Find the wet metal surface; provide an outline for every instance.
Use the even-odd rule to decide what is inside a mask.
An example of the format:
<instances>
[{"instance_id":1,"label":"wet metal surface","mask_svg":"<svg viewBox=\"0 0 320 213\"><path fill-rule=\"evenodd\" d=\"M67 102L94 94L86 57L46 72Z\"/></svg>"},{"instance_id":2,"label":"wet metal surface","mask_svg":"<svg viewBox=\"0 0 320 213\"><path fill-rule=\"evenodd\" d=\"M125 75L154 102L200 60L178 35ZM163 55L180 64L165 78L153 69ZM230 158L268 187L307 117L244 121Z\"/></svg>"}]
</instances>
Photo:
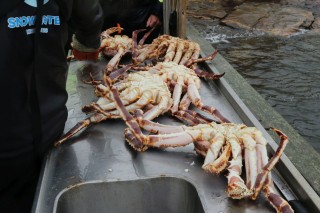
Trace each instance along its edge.
<instances>
[{"instance_id":1,"label":"wet metal surface","mask_svg":"<svg viewBox=\"0 0 320 213\"><path fill-rule=\"evenodd\" d=\"M250 213L257 212L266 213L275 211L262 195L255 202L248 199L236 200L228 199L225 192L227 181L223 174L216 176L205 172L200 168L204 160L195 154L192 144L182 148L150 149L143 153L136 152L130 146L125 143L123 133L125 126L122 120L108 120L102 123L91 126L72 138L63 145L52 150L48 156L43 172L36 198L33 211L42 213L51 212L84 212L86 206L92 206L89 212L101 212L101 208L111 208L109 212L125 212L121 207L117 207L119 202L126 206L132 202L140 202L136 207L143 212L155 212L153 208L170 209L166 212L193 212L239 213L243 212ZM95 100L92 86L81 82L88 76L84 68L84 62L72 62L69 69L68 82L69 98L68 102L69 116L65 130L67 131L79 121L87 117L81 110L81 107ZM238 123L242 122L238 113L231 105L215 83L202 82L201 96L205 104L214 106L233 122ZM161 123L176 125L182 124L167 116L163 116L155 120ZM95 64L97 70L103 70L105 62ZM170 194L171 186L180 188L174 194ZM185 204L189 204L190 199L194 202L191 207L180 208ZM153 188L158 190L147 190L142 195L140 190ZM265 135L269 141L271 136ZM171 198L167 201L164 197ZM118 195L109 193L119 193ZM127 198L119 201L117 195L119 199ZM103 210L108 213L108 209Z\"/></svg>"}]
</instances>

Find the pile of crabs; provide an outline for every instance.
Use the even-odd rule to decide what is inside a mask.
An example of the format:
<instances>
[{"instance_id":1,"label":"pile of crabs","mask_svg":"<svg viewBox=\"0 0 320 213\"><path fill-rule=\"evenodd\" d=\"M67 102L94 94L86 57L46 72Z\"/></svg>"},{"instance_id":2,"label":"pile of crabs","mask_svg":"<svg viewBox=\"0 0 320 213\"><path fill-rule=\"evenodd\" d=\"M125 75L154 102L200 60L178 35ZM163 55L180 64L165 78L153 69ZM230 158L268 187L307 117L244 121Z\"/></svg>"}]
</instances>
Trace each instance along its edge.
<instances>
[{"instance_id":1,"label":"pile of crabs","mask_svg":"<svg viewBox=\"0 0 320 213\"><path fill-rule=\"evenodd\" d=\"M232 123L218 111L215 107L206 105L202 102L199 92L202 78L215 80L221 78L224 74L215 74L204 71L198 68L197 63L206 60L213 60L217 53L216 51L208 57L200 58L200 47L196 42L166 35L161 35L150 44L143 44L150 32L145 34L138 43L138 35L142 30L133 31L132 38L122 35L113 35L120 28L110 28L101 34L102 40L100 50L105 56L111 56L103 75L103 80L99 81L92 79L91 83L95 86L95 94L99 97L97 101L83 107L82 111L92 116L79 122L57 141L56 146L61 144L87 126L109 119L123 118L127 126L124 133L126 141L137 151L144 151L151 147L163 148L185 146L193 142L196 153L204 157L203 170L217 175L226 170L228 183L226 190L228 197L235 199L249 198L255 200L262 190L270 203L278 212L294 212L288 202L275 192L270 171L279 159L288 141L287 136L278 129L270 128L280 136L279 146L273 157L269 160L266 147L267 141L256 127L249 127L243 124ZM165 113L169 114L182 121L186 125L176 126L171 126L151 121ZM132 56L132 63L120 66L119 62L124 55L130 52ZM241 177L243 161L245 166L246 182ZM153 64L143 65L146 60L151 60ZM143 129L152 133L148 135L143 134ZM208 113L212 118L204 115L198 111ZM199 110L191 110L191 104Z\"/></svg>"}]
</instances>

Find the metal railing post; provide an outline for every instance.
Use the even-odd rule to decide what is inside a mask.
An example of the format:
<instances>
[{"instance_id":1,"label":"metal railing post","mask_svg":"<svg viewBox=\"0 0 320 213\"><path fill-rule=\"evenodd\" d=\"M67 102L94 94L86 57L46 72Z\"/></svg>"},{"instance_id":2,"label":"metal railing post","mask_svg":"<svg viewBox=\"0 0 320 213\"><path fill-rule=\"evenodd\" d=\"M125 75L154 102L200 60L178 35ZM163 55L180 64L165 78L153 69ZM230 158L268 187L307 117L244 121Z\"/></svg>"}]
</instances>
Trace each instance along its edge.
<instances>
[{"instance_id":1,"label":"metal railing post","mask_svg":"<svg viewBox=\"0 0 320 213\"><path fill-rule=\"evenodd\" d=\"M164 0L163 3L163 30L164 34L168 34L173 36L177 36L183 38L187 37L186 36L186 14L187 0ZM170 32L170 24L176 27L175 32ZM176 13L176 20L172 19L174 13ZM170 21L175 21L177 23L170 23ZM170 19L171 16L171 20Z\"/></svg>"}]
</instances>

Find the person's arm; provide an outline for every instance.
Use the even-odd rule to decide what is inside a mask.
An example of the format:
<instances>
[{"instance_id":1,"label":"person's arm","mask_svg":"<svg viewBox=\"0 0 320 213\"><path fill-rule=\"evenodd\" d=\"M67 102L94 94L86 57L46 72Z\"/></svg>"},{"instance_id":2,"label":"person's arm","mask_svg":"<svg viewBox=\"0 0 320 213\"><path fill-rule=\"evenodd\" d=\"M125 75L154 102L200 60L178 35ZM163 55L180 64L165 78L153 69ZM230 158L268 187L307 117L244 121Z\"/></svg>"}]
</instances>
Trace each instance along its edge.
<instances>
[{"instance_id":1,"label":"person's arm","mask_svg":"<svg viewBox=\"0 0 320 213\"><path fill-rule=\"evenodd\" d=\"M73 49L73 54L77 59L82 60L93 60L98 58L98 49L100 45L100 37L101 29L103 22L103 14L98 0L74 0L74 3L72 13L72 18L76 31L73 37L72 45L74 50Z\"/></svg>"},{"instance_id":2,"label":"person's arm","mask_svg":"<svg viewBox=\"0 0 320 213\"><path fill-rule=\"evenodd\" d=\"M152 8L151 7L150 15L147 22L146 27L151 27L151 28L161 24L162 23L163 15L163 3L158 1L159 0L155 0L155 1Z\"/></svg>"}]
</instances>

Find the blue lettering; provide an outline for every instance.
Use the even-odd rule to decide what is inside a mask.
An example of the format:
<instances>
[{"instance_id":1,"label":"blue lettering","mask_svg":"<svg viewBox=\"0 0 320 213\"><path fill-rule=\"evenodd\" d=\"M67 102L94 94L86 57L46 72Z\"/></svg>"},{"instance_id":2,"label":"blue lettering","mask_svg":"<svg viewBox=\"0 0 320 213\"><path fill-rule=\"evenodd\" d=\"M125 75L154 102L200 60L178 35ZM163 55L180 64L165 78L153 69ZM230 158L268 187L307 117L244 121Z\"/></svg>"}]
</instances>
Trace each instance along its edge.
<instances>
[{"instance_id":1,"label":"blue lettering","mask_svg":"<svg viewBox=\"0 0 320 213\"><path fill-rule=\"evenodd\" d=\"M60 17L59 16L55 16L54 19L54 25L60 25Z\"/></svg>"},{"instance_id":2,"label":"blue lettering","mask_svg":"<svg viewBox=\"0 0 320 213\"><path fill-rule=\"evenodd\" d=\"M27 29L26 31L27 35L34 34L35 33L35 29L34 28L32 29Z\"/></svg>"},{"instance_id":3,"label":"blue lettering","mask_svg":"<svg viewBox=\"0 0 320 213\"><path fill-rule=\"evenodd\" d=\"M35 16L29 16L27 17L28 19L29 26L33 26L35 23Z\"/></svg>"},{"instance_id":4,"label":"blue lettering","mask_svg":"<svg viewBox=\"0 0 320 213\"><path fill-rule=\"evenodd\" d=\"M48 28L41 28L40 31L42 33L48 33Z\"/></svg>"},{"instance_id":5,"label":"blue lettering","mask_svg":"<svg viewBox=\"0 0 320 213\"><path fill-rule=\"evenodd\" d=\"M42 25L47 25L48 19L47 21L47 16L43 16L42 19Z\"/></svg>"},{"instance_id":6,"label":"blue lettering","mask_svg":"<svg viewBox=\"0 0 320 213\"><path fill-rule=\"evenodd\" d=\"M23 17L18 18L17 16L16 21L16 27L23 27Z\"/></svg>"},{"instance_id":7,"label":"blue lettering","mask_svg":"<svg viewBox=\"0 0 320 213\"><path fill-rule=\"evenodd\" d=\"M21 17L11 17L7 19L8 27L9 28L16 28L20 27L33 26L35 25L35 22L36 16L23 16ZM45 15L42 18L42 25L60 25L60 18L59 16Z\"/></svg>"},{"instance_id":8,"label":"blue lettering","mask_svg":"<svg viewBox=\"0 0 320 213\"><path fill-rule=\"evenodd\" d=\"M8 17L7 23L8 21L8 27L11 28L15 28L16 26L15 18L11 18L13 17L9 18Z\"/></svg>"},{"instance_id":9,"label":"blue lettering","mask_svg":"<svg viewBox=\"0 0 320 213\"><path fill-rule=\"evenodd\" d=\"M53 23L53 16L48 15L50 16L48 16L49 21L49 25L52 25Z\"/></svg>"}]
</instances>

